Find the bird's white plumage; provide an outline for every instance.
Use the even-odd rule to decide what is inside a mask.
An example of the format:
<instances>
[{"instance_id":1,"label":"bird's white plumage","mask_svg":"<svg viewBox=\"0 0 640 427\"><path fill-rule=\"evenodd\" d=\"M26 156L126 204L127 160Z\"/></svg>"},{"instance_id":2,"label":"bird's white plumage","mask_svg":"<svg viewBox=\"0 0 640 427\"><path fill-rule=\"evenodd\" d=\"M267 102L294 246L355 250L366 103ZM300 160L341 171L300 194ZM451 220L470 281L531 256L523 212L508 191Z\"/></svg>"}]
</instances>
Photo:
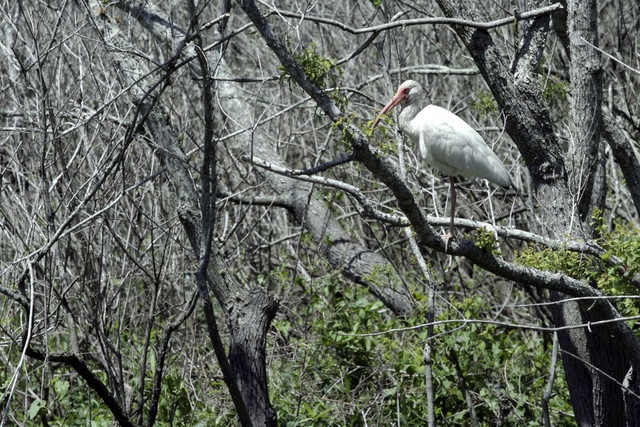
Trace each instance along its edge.
<instances>
[{"instance_id":1,"label":"bird's white plumage","mask_svg":"<svg viewBox=\"0 0 640 427\"><path fill-rule=\"evenodd\" d=\"M483 178L502 186L509 187L511 183L508 173L503 164L474 129L456 115L443 108L433 105L421 108L422 104L425 100L426 94L421 85L416 81L408 80L401 85L393 98L382 111L381 115L387 112L397 105L402 109L399 115L399 126L412 142L418 147L421 154L426 163L439 170L445 175L454 176L458 175Z\"/></svg>"},{"instance_id":2,"label":"bird's white plumage","mask_svg":"<svg viewBox=\"0 0 640 427\"><path fill-rule=\"evenodd\" d=\"M423 109L411 120L404 124L402 129L409 138L419 149L421 155L427 164L439 170L446 175L455 176L476 177L486 179L504 187L510 187L510 179L507 171L498 158L476 131L459 117L445 109L434 105L429 105Z\"/></svg>"},{"instance_id":3,"label":"bird's white plumage","mask_svg":"<svg viewBox=\"0 0 640 427\"><path fill-rule=\"evenodd\" d=\"M451 216L448 235L445 236L444 248L446 252L453 234L456 197L454 176L458 175L483 178L506 188L511 187L511 181L506 168L477 132L459 117L445 109L432 105L420 108L427 95L419 83L411 79L401 84L395 95L382 110L371 127L376 127L382 116L399 104L401 109L398 119L399 127L418 149L426 163L449 176L451 199Z\"/></svg>"}]
</instances>

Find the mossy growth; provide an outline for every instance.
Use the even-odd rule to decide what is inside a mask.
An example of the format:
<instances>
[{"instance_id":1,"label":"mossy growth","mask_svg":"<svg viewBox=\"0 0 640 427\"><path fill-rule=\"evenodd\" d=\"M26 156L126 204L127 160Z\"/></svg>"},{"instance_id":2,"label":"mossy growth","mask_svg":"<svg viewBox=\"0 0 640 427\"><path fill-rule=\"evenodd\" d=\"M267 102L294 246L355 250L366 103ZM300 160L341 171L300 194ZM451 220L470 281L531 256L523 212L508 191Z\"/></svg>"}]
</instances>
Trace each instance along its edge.
<instances>
[{"instance_id":1,"label":"mossy growth","mask_svg":"<svg viewBox=\"0 0 640 427\"><path fill-rule=\"evenodd\" d=\"M481 116L487 116L492 115L498 113L499 109L498 105L493 96L491 92L487 91L480 91L475 102L470 105L470 108L475 111Z\"/></svg>"},{"instance_id":2,"label":"mossy growth","mask_svg":"<svg viewBox=\"0 0 640 427\"><path fill-rule=\"evenodd\" d=\"M531 246L521 251L515 261L526 266L557 272L561 272L580 280L585 280L610 296L629 296L629 298L618 299L614 301L623 316L635 316L640 314L640 299L636 298L640 293L636 278L640 273L640 231L636 226L616 220L610 231L602 219L601 212L595 212L592 225L598 237L597 243L607 251L599 258L594 256L564 249L554 249Z\"/></svg>"},{"instance_id":3,"label":"mossy growth","mask_svg":"<svg viewBox=\"0 0 640 427\"><path fill-rule=\"evenodd\" d=\"M621 221L615 221L613 229L609 230L600 217L596 217L596 233L600 236L598 242L607 252L601 256L602 265L602 273L598 279L598 287L609 295L616 296L640 296L640 290L637 285L637 278L640 274L640 230L637 226ZM627 298L619 301L617 305L623 316L636 316L640 314L640 299L634 298Z\"/></svg>"},{"instance_id":4,"label":"mossy growth","mask_svg":"<svg viewBox=\"0 0 640 427\"><path fill-rule=\"evenodd\" d=\"M569 84L565 81L553 76L552 76L547 79L543 89L543 96L549 105L554 106L558 106L563 104L567 102L568 98L569 88Z\"/></svg>"},{"instance_id":5,"label":"mossy growth","mask_svg":"<svg viewBox=\"0 0 640 427\"><path fill-rule=\"evenodd\" d=\"M471 235L471 239L474 243L477 246L486 252L495 255L499 255L500 251L496 243L497 243L496 235L494 231L489 225L482 227L477 229L476 233Z\"/></svg>"},{"instance_id":6,"label":"mossy growth","mask_svg":"<svg viewBox=\"0 0 640 427\"><path fill-rule=\"evenodd\" d=\"M322 89L326 89L330 87L334 88L330 95L332 99L340 109L344 111L348 103L348 99L336 88L342 71L337 65L335 61L319 54L317 45L313 44L300 53L294 56L296 61L302 68L307 77L316 85ZM291 76L285 67L280 66L280 75L279 80L281 84L285 82L291 83Z\"/></svg>"}]
</instances>

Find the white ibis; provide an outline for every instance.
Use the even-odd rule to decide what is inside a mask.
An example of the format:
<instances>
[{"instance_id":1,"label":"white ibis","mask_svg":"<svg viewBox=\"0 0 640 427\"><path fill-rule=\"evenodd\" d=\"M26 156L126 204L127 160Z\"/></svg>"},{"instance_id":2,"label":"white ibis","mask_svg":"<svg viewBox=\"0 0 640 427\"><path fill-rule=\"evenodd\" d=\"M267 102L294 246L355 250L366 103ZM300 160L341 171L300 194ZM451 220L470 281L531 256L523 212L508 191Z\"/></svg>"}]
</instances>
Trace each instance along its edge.
<instances>
[{"instance_id":1,"label":"white ibis","mask_svg":"<svg viewBox=\"0 0 640 427\"><path fill-rule=\"evenodd\" d=\"M454 176L476 177L486 179L505 188L511 187L511 180L505 167L479 134L470 126L456 115L443 108L433 105L421 108L427 94L417 81L409 80L401 84L395 95L381 111L373 124L374 129L382 116L398 105L402 106L398 121L400 129L419 149L421 156L427 164L437 169L444 174L449 176L451 199L451 216L449 232L445 237L445 252L447 249L449 241L453 236L454 214L456 199Z\"/></svg>"}]
</instances>

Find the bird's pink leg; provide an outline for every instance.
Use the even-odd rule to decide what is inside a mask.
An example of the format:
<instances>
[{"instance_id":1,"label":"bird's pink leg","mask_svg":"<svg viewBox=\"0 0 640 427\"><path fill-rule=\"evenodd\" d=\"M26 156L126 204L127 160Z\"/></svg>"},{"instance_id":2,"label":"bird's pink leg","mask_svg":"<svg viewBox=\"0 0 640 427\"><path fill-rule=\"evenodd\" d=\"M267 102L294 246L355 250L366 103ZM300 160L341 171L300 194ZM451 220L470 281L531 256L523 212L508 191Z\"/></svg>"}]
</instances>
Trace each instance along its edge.
<instances>
[{"instance_id":1,"label":"bird's pink leg","mask_svg":"<svg viewBox=\"0 0 640 427\"><path fill-rule=\"evenodd\" d=\"M456 204L456 193L454 181L454 176L449 176L450 183L451 203L449 233L443 236L443 238L445 241L445 252L449 251L448 250L448 245L451 239L453 239L454 217L455 210Z\"/></svg>"}]
</instances>

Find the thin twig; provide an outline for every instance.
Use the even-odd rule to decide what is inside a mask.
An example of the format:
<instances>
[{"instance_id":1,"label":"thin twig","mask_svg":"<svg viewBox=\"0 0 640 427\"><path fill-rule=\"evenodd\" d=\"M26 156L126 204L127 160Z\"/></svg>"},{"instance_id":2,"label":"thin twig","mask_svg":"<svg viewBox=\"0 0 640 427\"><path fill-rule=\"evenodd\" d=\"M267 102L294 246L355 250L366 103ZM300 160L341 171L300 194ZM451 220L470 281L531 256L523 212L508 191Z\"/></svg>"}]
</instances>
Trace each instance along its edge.
<instances>
[{"instance_id":1,"label":"thin twig","mask_svg":"<svg viewBox=\"0 0 640 427\"><path fill-rule=\"evenodd\" d=\"M393 328L382 331L359 334L354 334L340 333L343 335L353 337L373 337L383 335L423 329L434 325L434 327L451 324L484 324L515 329L530 330L540 332L556 332L577 329L588 329L600 325L640 320L640 315L635 316L623 317L613 319L609 319L572 325L567 325L559 327L548 327L533 325L524 325L492 320L478 319L449 319L429 322L411 326L399 328ZM434 335L431 339L433 339L448 332Z\"/></svg>"},{"instance_id":2,"label":"thin twig","mask_svg":"<svg viewBox=\"0 0 640 427\"><path fill-rule=\"evenodd\" d=\"M545 390L542 399L541 403L542 409L542 414L545 427L551 427L549 411L549 402L553 389L553 384L555 379L555 375L557 366L557 359L559 342L557 333L554 333L553 338L553 343L551 359L550 363L549 376Z\"/></svg>"},{"instance_id":3,"label":"thin twig","mask_svg":"<svg viewBox=\"0 0 640 427\"><path fill-rule=\"evenodd\" d=\"M308 176L301 170L294 170L285 168L255 157L244 156L240 159L247 161L251 161L254 165L281 175L307 182L327 186L338 189L347 193L354 197L359 202L363 209L362 214L363 216L380 220L395 226L406 226L409 224L404 217L392 214L388 214L380 211L374 207L373 203L356 187L337 180L315 175Z\"/></svg>"}]
</instances>

